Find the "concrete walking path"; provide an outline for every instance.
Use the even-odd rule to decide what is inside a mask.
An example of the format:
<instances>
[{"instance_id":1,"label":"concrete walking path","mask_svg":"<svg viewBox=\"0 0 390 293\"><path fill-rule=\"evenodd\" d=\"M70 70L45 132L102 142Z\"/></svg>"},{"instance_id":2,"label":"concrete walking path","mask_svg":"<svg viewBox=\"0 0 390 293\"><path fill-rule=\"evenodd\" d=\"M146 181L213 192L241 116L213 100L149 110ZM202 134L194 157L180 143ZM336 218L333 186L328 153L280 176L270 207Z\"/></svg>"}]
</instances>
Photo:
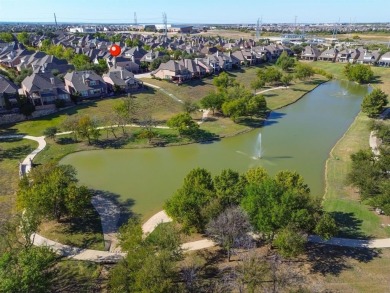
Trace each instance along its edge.
<instances>
[{"instance_id":1,"label":"concrete walking path","mask_svg":"<svg viewBox=\"0 0 390 293\"><path fill-rule=\"evenodd\" d=\"M110 251L104 251L85 249L62 244L48 239L38 234L33 235L34 245L40 246L45 245L52 247L54 251L68 258L78 260L84 260L96 262L117 262L127 254L118 252L116 233L117 233L117 225L120 214L119 210L114 203L101 195L97 195L92 198L92 203L99 214L101 218L103 232L105 241L109 244ZM390 238L382 239L368 239L370 240L361 239L333 238L327 241L323 241L320 237L313 235L308 238L309 242L321 243L340 246L360 248L390 248ZM33 151L24 159L23 164L30 166L25 172L29 172L31 167L31 163L35 156L45 148L46 144L44 135L40 137L17 135L9 135L7 136L0 136L0 139L13 138L21 138L33 140L38 142L38 148ZM145 234L151 233L159 223L171 222L172 220L164 211L160 211L143 224L142 229ZM211 247L216 245L212 240L206 239L181 244L184 250L197 250ZM377 147L377 138L370 134L370 145L373 149ZM208 115L208 110L203 115L202 119ZM67 134L72 132L65 132L56 135Z\"/></svg>"},{"instance_id":2,"label":"concrete walking path","mask_svg":"<svg viewBox=\"0 0 390 293\"><path fill-rule=\"evenodd\" d=\"M287 89L290 87L286 86L278 86L280 87L276 87L260 91L255 93L255 95L257 95L265 92L281 89Z\"/></svg>"}]
</instances>

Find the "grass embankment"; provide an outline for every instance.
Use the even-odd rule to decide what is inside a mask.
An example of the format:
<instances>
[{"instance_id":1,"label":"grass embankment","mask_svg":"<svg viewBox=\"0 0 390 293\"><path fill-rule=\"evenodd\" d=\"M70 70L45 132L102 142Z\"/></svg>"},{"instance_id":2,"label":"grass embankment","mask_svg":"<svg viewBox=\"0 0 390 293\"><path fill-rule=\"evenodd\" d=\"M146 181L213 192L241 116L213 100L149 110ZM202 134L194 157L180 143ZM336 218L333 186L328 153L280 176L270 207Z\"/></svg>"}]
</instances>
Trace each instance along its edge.
<instances>
[{"instance_id":1,"label":"grass embankment","mask_svg":"<svg viewBox=\"0 0 390 293\"><path fill-rule=\"evenodd\" d=\"M19 162L23 160L28 154L38 146L37 142L21 139L0 139L0 216L0 222L5 219L9 218L9 216L13 211L14 207L15 195L19 180Z\"/></svg>"},{"instance_id":2,"label":"grass embankment","mask_svg":"<svg viewBox=\"0 0 390 293\"><path fill-rule=\"evenodd\" d=\"M375 214L369 206L360 203L358 192L347 184L346 178L351 166L350 155L361 149L365 149L369 148L369 144L368 140L370 132L368 128L368 124L369 118L360 112L351 126L345 134L334 147L331 152L326 164L326 191L324 197L324 207L329 211L333 212L350 227L350 231L342 231L342 236L353 237L362 237L366 236L380 238L390 236L390 227L382 228L381 225L383 221L387 221L386 217Z\"/></svg>"},{"instance_id":3,"label":"grass embankment","mask_svg":"<svg viewBox=\"0 0 390 293\"><path fill-rule=\"evenodd\" d=\"M381 224L386 224L390 223L389 218L377 215L370 207L360 203L358 192L347 184L346 177L350 169L351 161L350 156L359 150L369 148L369 133L368 124L369 118L365 115L360 113L343 137L339 141L332 150L326 164L327 168L325 173L326 183L326 191L324 197L324 206L328 211L336 213L337 217L344 221L346 225L350 225L350 231L341 231L341 236L352 237L376 237L378 238L390 236L390 227L382 228ZM390 69L381 67L371 67L375 75L375 81L370 85L377 87L390 94ZM309 64L315 67L323 69L333 74L336 79L345 79L343 69L346 64L325 62L314 62Z\"/></svg>"}]
</instances>

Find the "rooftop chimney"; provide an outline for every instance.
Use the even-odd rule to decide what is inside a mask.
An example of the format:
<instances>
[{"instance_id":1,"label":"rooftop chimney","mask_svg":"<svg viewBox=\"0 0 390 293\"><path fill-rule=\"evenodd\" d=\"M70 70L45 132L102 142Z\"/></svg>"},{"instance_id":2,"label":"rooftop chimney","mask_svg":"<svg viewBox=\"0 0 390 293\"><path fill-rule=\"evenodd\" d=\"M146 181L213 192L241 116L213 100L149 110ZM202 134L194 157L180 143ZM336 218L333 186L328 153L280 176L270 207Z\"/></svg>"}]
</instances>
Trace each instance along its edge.
<instances>
[{"instance_id":1,"label":"rooftop chimney","mask_svg":"<svg viewBox=\"0 0 390 293\"><path fill-rule=\"evenodd\" d=\"M120 72L120 77L123 81L124 80L123 69L121 69Z\"/></svg>"},{"instance_id":2,"label":"rooftop chimney","mask_svg":"<svg viewBox=\"0 0 390 293\"><path fill-rule=\"evenodd\" d=\"M50 81L53 86L55 84L54 77L50 77Z\"/></svg>"},{"instance_id":3,"label":"rooftop chimney","mask_svg":"<svg viewBox=\"0 0 390 293\"><path fill-rule=\"evenodd\" d=\"M85 83L85 76L86 75L82 74L82 78L84 85Z\"/></svg>"}]
</instances>

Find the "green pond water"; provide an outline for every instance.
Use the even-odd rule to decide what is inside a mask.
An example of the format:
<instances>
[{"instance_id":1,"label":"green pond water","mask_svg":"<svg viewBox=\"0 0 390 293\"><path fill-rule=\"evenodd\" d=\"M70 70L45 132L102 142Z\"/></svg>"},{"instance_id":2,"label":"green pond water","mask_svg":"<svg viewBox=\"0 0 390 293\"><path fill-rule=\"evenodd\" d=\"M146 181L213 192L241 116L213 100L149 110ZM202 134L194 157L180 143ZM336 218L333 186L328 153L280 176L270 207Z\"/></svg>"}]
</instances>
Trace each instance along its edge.
<instances>
[{"instance_id":1,"label":"green pond water","mask_svg":"<svg viewBox=\"0 0 390 293\"><path fill-rule=\"evenodd\" d=\"M121 201L129 200L133 203L130 210L148 217L161 209L163 204L181 185L186 174L195 167L203 167L216 174L226 167L242 172L251 167L264 166L272 175L281 170L294 170L303 175L314 196L322 196L324 191L324 174L325 162L331 149L348 128L359 111L362 99L369 89L365 87L342 81L331 81L321 85L294 104L271 113L264 127L253 131L217 142L174 147L139 149L87 151L69 154L60 163L73 165L77 170L80 183L97 190L101 190L120 196ZM261 152L261 159L257 158Z\"/></svg>"}]
</instances>

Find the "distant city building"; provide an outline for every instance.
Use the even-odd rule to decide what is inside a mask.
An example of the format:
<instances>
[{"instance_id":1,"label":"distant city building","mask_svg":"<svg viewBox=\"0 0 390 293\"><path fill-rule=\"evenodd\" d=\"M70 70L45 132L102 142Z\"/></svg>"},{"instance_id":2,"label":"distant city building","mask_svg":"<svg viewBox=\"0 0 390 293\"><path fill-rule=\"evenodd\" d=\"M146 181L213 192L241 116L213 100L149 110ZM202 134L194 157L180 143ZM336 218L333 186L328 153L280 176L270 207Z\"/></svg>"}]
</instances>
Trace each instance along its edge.
<instances>
[{"instance_id":1,"label":"distant city building","mask_svg":"<svg viewBox=\"0 0 390 293\"><path fill-rule=\"evenodd\" d=\"M96 27L94 26L88 26L90 27L85 26L83 27L73 27L68 30L72 33L96 33L97 31Z\"/></svg>"}]
</instances>

